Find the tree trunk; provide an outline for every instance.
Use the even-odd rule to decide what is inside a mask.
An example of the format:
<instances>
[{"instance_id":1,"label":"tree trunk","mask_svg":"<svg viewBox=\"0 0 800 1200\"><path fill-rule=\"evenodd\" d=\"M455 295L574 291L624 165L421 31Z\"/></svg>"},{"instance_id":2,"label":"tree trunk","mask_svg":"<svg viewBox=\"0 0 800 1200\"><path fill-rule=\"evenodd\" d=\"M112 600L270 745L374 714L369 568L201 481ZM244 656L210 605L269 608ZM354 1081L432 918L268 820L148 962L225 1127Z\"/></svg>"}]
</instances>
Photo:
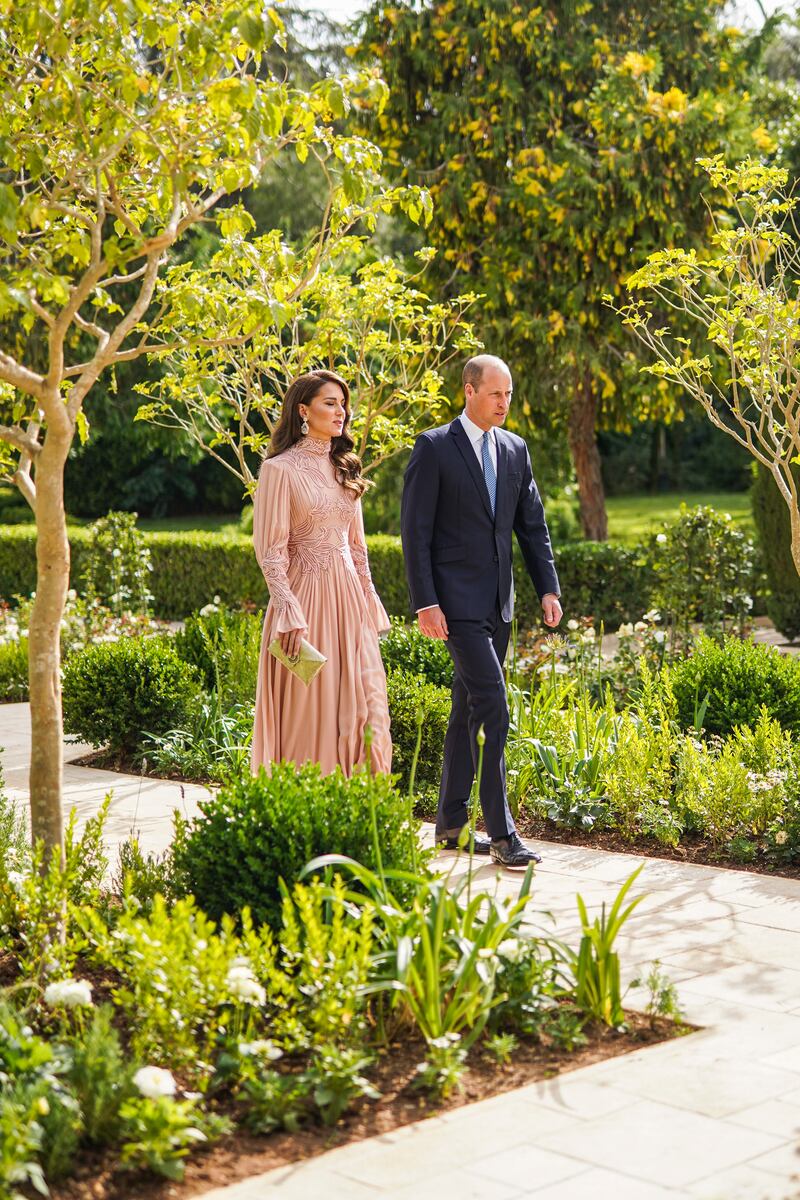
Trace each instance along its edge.
<instances>
[{"instance_id":1,"label":"tree trunk","mask_svg":"<svg viewBox=\"0 0 800 1200\"><path fill-rule=\"evenodd\" d=\"M601 472L601 464L595 433L596 401L592 390L590 374L586 371L578 374L573 402L570 412L568 432L570 449L578 483L580 514L584 535L588 540L605 541L608 534L604 490Z\"/></svg>"},{"instance_id":2,"label":"tree trunk","mask_svg":"<svg viewBox=\"0 0 800 1200\"><path fill-rule=\"evenodd\" d=\"M71 440L70 420L64 412L55 422L49 422L41 452L36 461L37 583L29 630L29 676L32 742L30 772L31 831L33 840L42 839L47 847L63 849L62 788L63 771L62 764L63 725L61 704L60 655L60 629L69 581L70 552L63 498L63 475Z\"/></svg>"}]
</instances>

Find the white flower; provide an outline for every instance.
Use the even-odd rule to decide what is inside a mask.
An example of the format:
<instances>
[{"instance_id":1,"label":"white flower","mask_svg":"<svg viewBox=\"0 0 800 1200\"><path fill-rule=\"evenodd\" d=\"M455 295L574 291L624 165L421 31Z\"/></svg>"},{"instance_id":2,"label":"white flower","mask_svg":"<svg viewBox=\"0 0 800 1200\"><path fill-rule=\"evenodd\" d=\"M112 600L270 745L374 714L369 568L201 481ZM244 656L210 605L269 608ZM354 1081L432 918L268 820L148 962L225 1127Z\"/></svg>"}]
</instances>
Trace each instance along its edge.
<instances>
[{"instance_id":1,"label":"white flower","mask_svg":"<svg viewBox=\"0 0 800 1200\"><path fill-rule=\"evenodd\" d=\"M596 639L596 635L594 629L587 629L583 634L581 639L583 643L588 644L594 644Z\"/></svg>"},{"instance_id":2,"label":"white flower","mask_svg":"<svg viewBox=\"0 0 800 1200\"><path fill-rule=\"evenodd\" d=\"M580 626L578 621L575 618L568 620L567 625L568 630L573 632L578 630Z\"/></svg>"},{"instance_id":3,"label":"white flower","mask_svg":"<svg viewBox=\"0 0 800 1200\"><path fill-rule=\"evenodd\" d=\"M643 621L637 621L634 626L634 632L638 633L642 633L647 631L647 624Z\"/></svg>"},{"instance_id":4,"label":"white flower","mask_svg":"<svg viewBox=\"0 0 800 1200\"><path fill-rule=\"evenodd\" d=\"M477 956L480 959L494 959L497 952L491 948L487 947L478 949Z\"/></svg>"},{"instance_id":5,"label":"white flower","mask_svg":"<svg viewBox=\"0 0 800 1200\"><path fill-rule=\"evenodd\" d=\"M634 627L632 623L622 623L618 629L618 635L620 638L631 637L634 632Z\"/></svg>"},{"instance_id":6,"label":"white flower","mask_svg":"<svg viewBox=\"0 0 800 1200\"><path fill-rule=\"evenodd\" d=\"M92 1006L92 989L87 980L66 979L52 983L45 989L44 996L45 1003L53 1007L58 1006L72 1008Z\"/></svg>"},{"instance_id":7,"label":"white flower","mask_svg":"<svg viewBox=\"0 0 800 1200\"><path fill-rule=\"evenodd\" d=\"M213 603L208 603L199 610L199 615L204 616L210 615L219 611L217 605Z\"/></svg>"},{"instance_id":8,"label":"white flower","mask_svg":"<svg viewBox=\"0 0 800 1200\"><path fill-rule=\"evenodd\" d=\"M653 635L655 641L660 644L664 642L666 635L664 631L656 630Z\"/></svg>"},{"instance_id":9,"label":"white flower","mask_svg":"<svg viewBox=\"0 0 800 1200\"><path fill-rule=\"evenodd\" d=\"M67 593L67 600L74 602L77 598L77 593L75 589L69 589Z\"/></svg>"},{"instance_id":10,"label":"white flower","mask_svg":"<svg viewBox=\"0 0 800 1200\"><path fill-rule=\"evenodd\" d=\"M173 1076L170 1071L154 1066L146 1066L139 1069L133 1077L133 1083L144 1098L155 1099L174 1096L176 1092L176 1084Z\"/></svg>"},{"instance_id":11,"label":"white flower","mask_svg":"<svg viewBox=\"0 0 800 1200\"><path fill-rule=\"evenodd\" d=\"M121 556L121 550L118 548L114 548L112 551L112 557L117 558Z\"/></svg>"},{"instance_id":12,"label":"white flower","mask_svg":"<svg viewBox=\"0 0 800 1200\"><path fill-rule=\"evenodd\" d=\"M658 623L661 619L661 615L659 610L654 608L655 609L650 610L643 615L643 621L651 623Z\"/></svg>"},{"instance_id":13,"label":"white flower","mask_svg":"<svg viewBox=\"0 0 800 1200\"><path fill-rule=\"evenodd\" d=\"M659 533L655 539L658 544L665 544L667 541L667 535L663 533Z\"/></svg>"},{"instance_id":14,"label":"white flower","mask_svg":"<svg viewBox=\"0 0 800 1200\"><path fill-rule=\"evenodd\" d=\"M26 877L23 873L16 871L10 870L6 872L6 878L11 887L16 891L19 892L22 886L24 885Z\"/></svg>"},{"instance_id":15,"label":"white flower","mask_svg":"<svg viewBox=\"0 0 800 1200\"><path fill-rule=\"evenodd\" d=\"M247 958L237 957L232 962L227 975L227 985L232 995L243 1002L263 1005L266 1000L266 992L255 976L252 967Z\"/></svg>"},{"instance_id":16,"label":"white flower","mask_svg":"<svg viewBox=\"0 0 800 1200\"><path fill-rule=\"evenodd\" d=\"M779 830L775 835L775 843L778 845L783 845L787 842L788 838L788 833L784 830Z\"/></svg>"},{"instance_id":17,"label":"white flower","mask_svg":"<svg viewBox=\"0 0 800 1200\"><path fill-rule=\"evenodd\" d=\"M516 962L525 956L526 947L520 938L507 938L500 943L498 947L498 952L500 956L512 962Z\"/></svg>"},{"instance_id":18,"label":"white flower","mask_svg":"<svg viewBox=\"0 0 800 1200\"><path fill-rule=\"evenodd\" d=\"M238 1050L241 1057L263 1057L270 1061L276 1061L282 1057L283 1051L270 1040L261 1039L250 1042L239 1043Z\"/></svg>"}]
</instances>

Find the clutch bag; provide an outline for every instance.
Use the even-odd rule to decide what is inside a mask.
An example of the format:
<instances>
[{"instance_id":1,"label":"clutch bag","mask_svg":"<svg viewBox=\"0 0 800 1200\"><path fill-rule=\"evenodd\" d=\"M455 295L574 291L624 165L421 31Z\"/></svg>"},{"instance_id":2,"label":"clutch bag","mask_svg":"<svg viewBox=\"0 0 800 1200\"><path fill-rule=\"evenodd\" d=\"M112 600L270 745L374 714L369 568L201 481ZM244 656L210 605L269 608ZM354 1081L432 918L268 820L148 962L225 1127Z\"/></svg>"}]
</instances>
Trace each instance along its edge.
<instances>
[{"instance_id":1,"label":"clutch bag","mask_svg":"<svg viewBox=\"0 0 800 1200\"><path fill-rule=\"evenodd\" d=\"M326 657L305 639L301 640L299 653L291 659L284 651L277 637L268 647L270 653L300 680L308 686L327 661Z\"/></svg>"}]
</instances>

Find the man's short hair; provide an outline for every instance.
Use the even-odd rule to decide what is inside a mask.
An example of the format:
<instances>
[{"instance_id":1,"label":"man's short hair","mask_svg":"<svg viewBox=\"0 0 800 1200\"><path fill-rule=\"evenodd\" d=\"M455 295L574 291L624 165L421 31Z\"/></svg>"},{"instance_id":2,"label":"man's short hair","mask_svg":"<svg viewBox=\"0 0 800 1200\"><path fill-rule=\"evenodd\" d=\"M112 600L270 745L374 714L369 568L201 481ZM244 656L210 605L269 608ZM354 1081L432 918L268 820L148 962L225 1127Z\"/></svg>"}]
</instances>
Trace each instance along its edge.
<instances>
[{"instance_id":1,"label":"man's short hair","mask_svg":"<svg viewBox=\"0 0 800 1200\"><path fill-rule=\"evenodd\" d=\"M468 384L475 388L479 387L483 377L484 370L491 366L498 366L510 372L506 362L497 356L489 354L480 354L469 359L462 370L462 381L464 388Z\"/></svg>"}]
</instances>

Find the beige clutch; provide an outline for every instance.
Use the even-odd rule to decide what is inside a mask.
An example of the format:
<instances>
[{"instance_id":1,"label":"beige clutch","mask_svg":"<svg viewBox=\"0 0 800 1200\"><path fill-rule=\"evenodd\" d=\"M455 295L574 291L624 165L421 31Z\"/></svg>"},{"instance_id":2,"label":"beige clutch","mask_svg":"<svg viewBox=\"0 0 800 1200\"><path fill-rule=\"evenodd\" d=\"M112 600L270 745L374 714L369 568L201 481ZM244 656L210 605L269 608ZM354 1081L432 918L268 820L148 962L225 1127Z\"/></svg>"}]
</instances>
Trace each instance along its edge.
<instances>
[{"instance_id":1,"label":"beige clutch","mask_svg":"<svg viewBox=\"0 0 800 1200\"><path fill-rule=\"evenodd\" d=\"M299 653L293 659L286 655L281 646L280 641L276 638L268 647L271 654L299 679L308 686L327 661L326 657L305 639L301 640Z\"/></svg>"}]
</instances>

